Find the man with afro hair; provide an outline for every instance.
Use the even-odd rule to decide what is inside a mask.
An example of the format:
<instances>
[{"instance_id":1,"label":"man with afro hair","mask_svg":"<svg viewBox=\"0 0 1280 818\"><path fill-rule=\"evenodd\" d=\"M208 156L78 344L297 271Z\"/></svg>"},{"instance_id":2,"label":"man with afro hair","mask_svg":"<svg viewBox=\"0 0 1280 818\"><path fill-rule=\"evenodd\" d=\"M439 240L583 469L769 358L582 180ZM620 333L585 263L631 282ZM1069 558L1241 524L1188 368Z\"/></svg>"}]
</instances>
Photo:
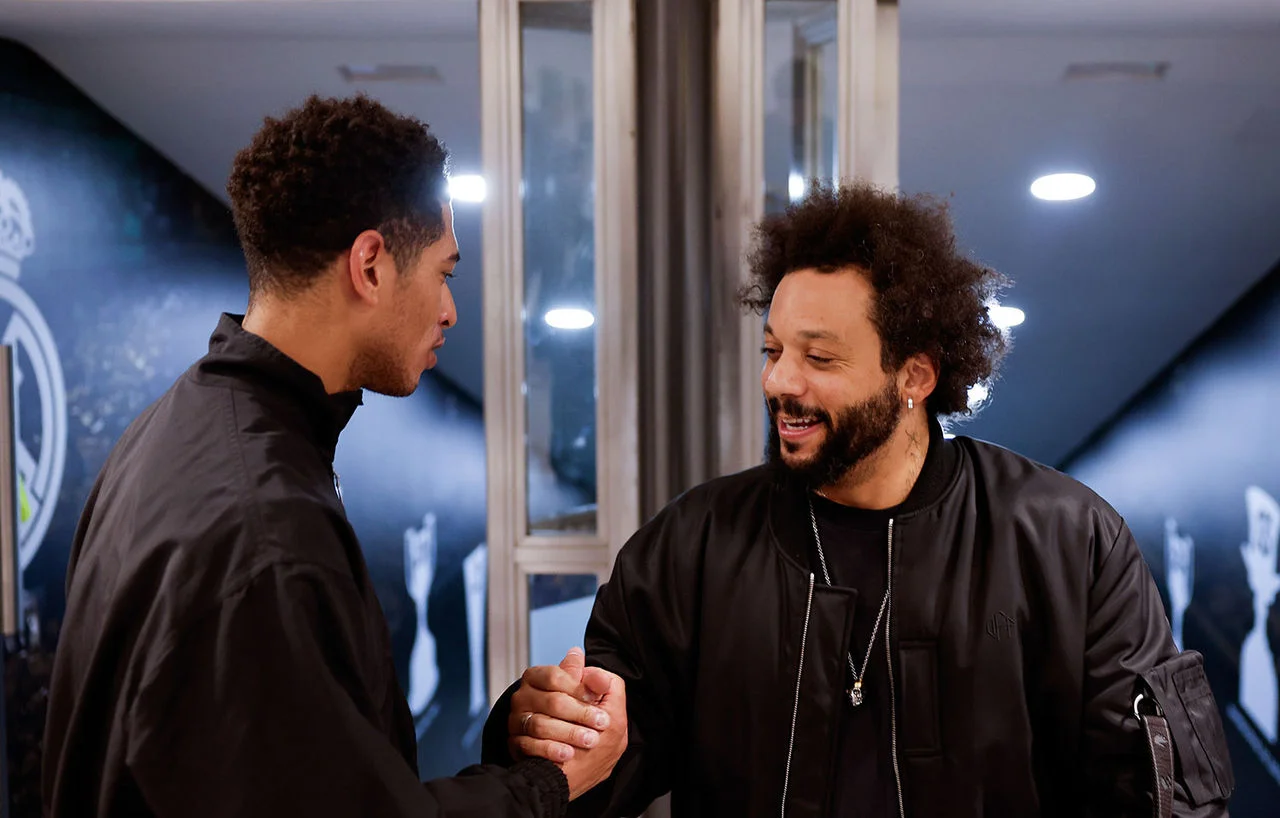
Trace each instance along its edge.
<instances>
[{"instance_id":1,"label":"man with afro hair","mask_svg":"<svg viewBox=\"0 0 1280 818\"><path fill-rule=\"evenodd\" d=\"M849 184L816 187L806 198L760 224L743 304L765 314L762 383L771 423L765 465L694 488L667 506L622 549L610 579L598 595L586 635L587 663L621 675L628 692L630 744L610 779L570 807L574 815L633 815L667 791L679 816L966 816L1223 815L1233 782L1221 724L1198 653L1178 653L1155 585L1130 531L1115 510L1076 481L997 446L944 434L939 418L967 414L969 389L992 380L1007 343L987 309L1003 283L996 273L958 253L947 211L935 201ZM573 718L541 718L520 730L524 713L560 714L576 687L558 668L532 668L494 711L484 757L499 763L538 749L535 740L575 745Z\"/></svg>"}]
</instances>

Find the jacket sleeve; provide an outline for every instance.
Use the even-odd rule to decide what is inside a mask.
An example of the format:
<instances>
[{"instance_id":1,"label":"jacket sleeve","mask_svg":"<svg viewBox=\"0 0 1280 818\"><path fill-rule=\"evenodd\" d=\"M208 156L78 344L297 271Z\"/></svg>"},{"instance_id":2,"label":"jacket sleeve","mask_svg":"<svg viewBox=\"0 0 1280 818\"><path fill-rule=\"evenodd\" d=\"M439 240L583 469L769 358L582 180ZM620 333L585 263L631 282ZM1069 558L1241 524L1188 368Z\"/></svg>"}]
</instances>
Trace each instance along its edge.
<instances>
[{"instance_id":1,"label":"jacket sleeve","mask_svg":"<svg viewBox=\"0 0 1280 818\"><path fill-rule=\"evenodd\" d=\"M1175 749L1174 815L1202 818L1227 815L1227 802L1234 784L1221 721L1198 654L1177 652L1159 593L1131 531L1121 522L1117 534L1095 552L1088 607L1084 677L1083 774L1090 815L1153 816L1154 779L1144 729L1132 710L1138 692L1157 698L1169 723Z\"/></svg>"},{"instance_id":2,"label":"jacket sleeve","mask_svg":"<svg viewBox=\"0 0 1280 818\"><path fill-rule=\"evenodd\" d=\"M600 589L585 635L586 661L616 674L624 680L627 692L629 745L609 780L569 806L571 816L628 816L640 814L653 800L669 792L689 766L687 752L692 738L694 676L697 658L701 577L709 520L707 505L695 492L672 503L640 531L621 549L609 581Z\"/></svg>"},{"instance_id":3,"label":"jacket sleeve","mask_svg":"<svg viewBox=\"0 0 1280 818\"><path fill-rule=\"evenodd\" d=\"M626 685L629 745L609 779L571 803L568 813L576 818L639 815L652 801L673 789L674 778L687 767L684 761L691 731L693 669L696 659L700 572L706 541L706 514L699 504L676 501L635 534L619 553L610 578L599 591L587 628L584 645L587 665L601 667L620 676ZM507 721L516 684L500 698L486 725L483 760L494 763L511 763L506 747Z\"/></svg>"},{"instance_id":4,"label":"jacket sleeve","mask_svg":"<svg viewBox=\"0 0 1280 818\"><path fill-rule=\"evenodd\" d=\"M371 644L364 631L364 601L350 579L312 565L286 565L269 567L173 638L149 666L127 710L127 764L143 798L159 818L264 818L281 815L336 816L369 815L432 818L439 816L550 818L563 815L568 802L567 782L558 768L546 761L525 761L509 769L475 766L452 778L423 783L377 723L387 695L399 694L395 684L374 690L366 673Z\"/></svg>"}]
</instances>

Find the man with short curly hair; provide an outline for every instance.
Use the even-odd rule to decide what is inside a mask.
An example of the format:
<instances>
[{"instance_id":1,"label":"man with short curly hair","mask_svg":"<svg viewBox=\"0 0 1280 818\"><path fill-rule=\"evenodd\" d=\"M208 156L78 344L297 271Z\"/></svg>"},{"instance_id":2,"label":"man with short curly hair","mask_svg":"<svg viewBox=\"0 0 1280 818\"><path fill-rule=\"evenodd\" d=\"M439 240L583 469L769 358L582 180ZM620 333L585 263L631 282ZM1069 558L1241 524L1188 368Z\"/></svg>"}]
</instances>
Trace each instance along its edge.
<instances>
[{"instance_id":1,"label":"man with short curly hair","mask_svg":"<svg viewBox=\"0 0 1280 818\"><path fill-rule=\"evenodd\" d=\"M312 98L280 119L269 119L235 160L227 190L250 274L247 315L222 315L203 357L127 429L99 475L81 519L70 558L66 611L50 692L44 759L44 796L50 817L156 816L162 818L314 816L562 816L570 799L608 775L625 741L625 702L608 673L566 665L597 696L592 712L615 723L590 756L527 760L508 769L471 767L455 778L420 783L413 721L391 658L390 635L357 538L346 517L333 461L337 439L367 390L394 396L411 395L457 317L448 284L459 256L447 191L446 150L424 125L363 97L341 100Z\"/></svg>"},{"instance_id":2,"label":"man with short curly hair","mask_svg":"<svg viewBox=\"0 0 1280 818\"><path fill-rule=\"evenodd\" d=\"M765 314L762 384L771 419L766 465L699 486L668 505L623 548L586 629L587 662L621 675L629 698L630 745L611 778L570 808L574 815L633 815L670 790L676 816L919 816L1152 815L1157 804L1187 815L1224 815L1232 781L1222 730L1198 653L1178 654L1155 587L1129 530L1117 513L1078 482L1003 449L963 437L947 439L938 418L969 413L968 390L992 379L1007 344L987 309L1004 282L998 274L958 254L946 210L935 201L853 184L822 187L760 225L744 305ZM558 668L533 668L502 698L488 725L484 758L499 763L575 743L574 680Z\"/></svg>"}]
</instances>

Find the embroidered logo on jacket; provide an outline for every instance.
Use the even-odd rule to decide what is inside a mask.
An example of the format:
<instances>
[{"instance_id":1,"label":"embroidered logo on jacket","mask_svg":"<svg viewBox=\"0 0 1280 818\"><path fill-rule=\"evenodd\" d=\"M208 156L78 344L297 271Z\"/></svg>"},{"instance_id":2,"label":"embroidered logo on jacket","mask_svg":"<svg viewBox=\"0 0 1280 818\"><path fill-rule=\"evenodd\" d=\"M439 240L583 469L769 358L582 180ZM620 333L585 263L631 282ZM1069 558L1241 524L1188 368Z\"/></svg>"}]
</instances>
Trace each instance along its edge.
<instances>
[{"instance_id":1,"label":"embroidered logo on jacket","mask_svg":"<svg viewBox=\"0 0 1280 818\"><path fill-rule=\"evenodd\" d=\"M1014 635L1016 622L1013 617L1002 611L999 611L989 619L986 625L986 633L997 641L1001 641L1006 638L1012 638Z\"/></svg>"}]
</instances>

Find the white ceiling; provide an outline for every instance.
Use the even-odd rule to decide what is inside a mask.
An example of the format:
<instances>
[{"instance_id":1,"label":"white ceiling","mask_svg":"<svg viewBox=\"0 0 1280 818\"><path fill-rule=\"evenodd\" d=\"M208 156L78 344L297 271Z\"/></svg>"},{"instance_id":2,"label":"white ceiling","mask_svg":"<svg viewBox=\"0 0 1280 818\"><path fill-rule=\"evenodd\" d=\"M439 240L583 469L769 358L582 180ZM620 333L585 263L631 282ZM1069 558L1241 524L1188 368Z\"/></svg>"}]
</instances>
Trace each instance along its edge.
<instances>
[{"instance_id":1,"label":"white ceiling","mask_svg":"<svg viewBox=\"0 0 1280 818\"><path fill-rule=\"evenodd\" d=\"M270 38L328 36L359 40L385 37L446 36L460 33L475 36L477 27L477 1L469 0L0 0L0 20L9 35L48 37L67 37L173 34Z\"/></svg>"},{"instance_id":2,"label":"white ceiling","mask_svg":"<svg viewBox=\"0 0 1280 818\"><path fill-rule=\"evenodd\" d=\"M1265 36L1252 33L1150 36L1078 34L933 35L903 38L901 182L905 190L949 194L962 245L1015 280L1005 300L1027 311L993 400L965 430L1056 464L1104 422L1280 259L1280 30ZM1063 82L1062 71L1070 62L1093 60L1170 61L1168 76L1159 82ZM1044 203L1029 196L1028 185L1038 174L1062 170L1083 170L1098 179L1098 193L1082 202Z\"/></svg>"},{"instance_id":3,"label":"white ceiling","mask_svg":"<svg viewBox=\"0 0 1280 818\"><path fill-rule=\"evenodd\" d=\"M1016 280L1007 301L1028 312L991 405L967 429L1054 464L1064 457L1280 259L1280 1L1274 0L963 0L913 0L903 5L901 178L904 188L950 194L963 245ZM0 2L0 34L27 42L111 112L220 197L233 153L247 141L263 116L283 110L312 92L342 95L358 90L338 77L343 63L431 63L442 71L442 85L380 83L366 88L393 107L425 118L453 150L459 172L479 166L479 103L475 0L329 2L238 0L144 3L127 0ZM462 319L442 357L441 371L475 394L481 393L480 267L464 262L457 293ZM1165 60L1172 64L1165 80L1152 83L1063 83L1065 65L1086 60ZM1029 198L1026 187L1037 172L1076 167L1096 174L1099 192L1086 202L1049 206ZM459 210L463 254L479 257L478 211Z\"/></svg>"},{"instance_id":4,"label":"white ceiling","mask_svg":"<svg viewBox=\"0 0 1280 818\"><path fill-rule=\"evenodd\" d=\"M900 4L903 22L915 34L964 31L982 33L1019 31L1030 32L1154 33L1159 32L1203 33L1211 31L1249 30L1269 26L1273 29L1280 25L1276 0L1030 0L909 0Z\"/></svg>"},{"instance_id":5,"label":"white ceiling","mask_svg":"<svg viewBox=\"0 0 1280 818\"><path fill-rule=\"evenodd\" d=\"M0 33L31 46L96 101L224 202L226 180L236 151L249 141L265 116L283 112L312 93L340 97L364 90L391 108L424 119L450 150L455 173L479 172L480 110L477 0L374 0L335 2L324 0L220 0L159 2L42 0L0 0ZM452 286L461 314L437 369L479 400L483 392L481 315L480 212L477 206L458 204L454 215L463 257ZM441 83L406 82L347 83L338 72L339 65L430 64L439 70Z\"/></svg>"}]
</instances>

